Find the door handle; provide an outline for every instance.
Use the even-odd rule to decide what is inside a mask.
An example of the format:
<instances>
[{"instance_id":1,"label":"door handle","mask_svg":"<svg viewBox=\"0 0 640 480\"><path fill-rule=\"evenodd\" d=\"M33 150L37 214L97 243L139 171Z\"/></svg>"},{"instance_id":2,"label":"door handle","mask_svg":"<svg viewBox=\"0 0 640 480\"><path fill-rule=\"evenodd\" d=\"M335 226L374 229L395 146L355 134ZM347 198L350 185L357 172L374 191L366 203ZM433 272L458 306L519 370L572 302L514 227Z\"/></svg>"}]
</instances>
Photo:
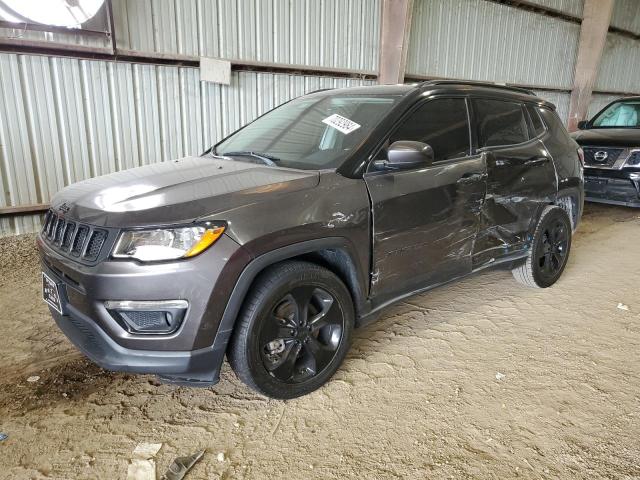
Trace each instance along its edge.
<instances>
[{"instance_id":1,"label":"door handle","mask_svg":"<svg viewBox=\"0 0 640 480\"><path fill-rule=\"evenodd\" d=\"M484 180L487 176L487 174L485 173L471 173L463 175L461 178L458 179L456 183L459 184L469 184Z\"/></svg>"},{"instance_id":2,"label":"door handle","mask_svg":"<svg viewBox=\"0 0 640 480\"><path fill-rule=\"evenodd\" d=\"M542 157L538 157L525 161L525 165L530 166L536 165L540 165L549 161L550 161L550 158L546 156L540 156Z\"/></svg>"}]
</instances>

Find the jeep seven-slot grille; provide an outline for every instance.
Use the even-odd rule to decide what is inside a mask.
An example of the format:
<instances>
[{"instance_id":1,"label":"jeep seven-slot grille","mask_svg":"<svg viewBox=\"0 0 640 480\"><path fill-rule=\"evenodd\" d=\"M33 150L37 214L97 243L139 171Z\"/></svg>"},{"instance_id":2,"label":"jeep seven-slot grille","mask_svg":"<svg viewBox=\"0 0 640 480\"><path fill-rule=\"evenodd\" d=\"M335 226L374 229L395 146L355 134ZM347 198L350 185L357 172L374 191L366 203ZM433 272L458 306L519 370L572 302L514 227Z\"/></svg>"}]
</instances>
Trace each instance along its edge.
<instances>
[{"instance_id":1,"label":"jeep seven-slot grille","mask_svg":"<svg viewBox=\"0 0 640 480\"><path fill-rule=\"evenodd\" d=\"M68 221L49 210L45 216L44 226L42 230L42 238L55 250L66 255L90 262L96 261L99 258L108 237L108 232L103 229L95 228L89 225L80 224L72 221Z\"/></svg>"}]
</instances>

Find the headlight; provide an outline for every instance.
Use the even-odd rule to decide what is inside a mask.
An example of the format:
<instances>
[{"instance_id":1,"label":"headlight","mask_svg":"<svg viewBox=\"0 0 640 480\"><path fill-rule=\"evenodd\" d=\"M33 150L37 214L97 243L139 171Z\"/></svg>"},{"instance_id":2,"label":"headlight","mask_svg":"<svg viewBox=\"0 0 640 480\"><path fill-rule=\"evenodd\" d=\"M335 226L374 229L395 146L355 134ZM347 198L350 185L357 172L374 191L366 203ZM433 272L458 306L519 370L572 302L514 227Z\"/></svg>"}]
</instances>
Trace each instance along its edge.
<instances>
[{"instance_id":1,"label":"headlight","mask_svg":"<svg viewBox=\"0 0 640 480\"><path fill-rule=\"evenodd\" d=\"M146 230L132 230L121 233L113 252L113 258L129 258L144 261L158 261L192 257L202 252L214 243L221 236L225 229L223 225L200 225L196 226Z\"/></svg>"}]
</instances>

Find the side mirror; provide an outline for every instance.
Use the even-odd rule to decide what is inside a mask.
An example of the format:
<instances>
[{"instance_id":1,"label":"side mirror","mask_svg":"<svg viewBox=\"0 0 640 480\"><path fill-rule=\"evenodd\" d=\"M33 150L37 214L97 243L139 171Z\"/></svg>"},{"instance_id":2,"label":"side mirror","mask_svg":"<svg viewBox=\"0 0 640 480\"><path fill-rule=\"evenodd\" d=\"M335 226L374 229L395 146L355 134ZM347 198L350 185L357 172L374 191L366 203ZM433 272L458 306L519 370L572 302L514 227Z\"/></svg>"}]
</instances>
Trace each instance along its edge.
<instances>
[{"instance_id":1,"label":"side mirror","mask_svg":"<svg viewBox=\"0 0 640 480\"><path fill-rule=\"evenodd\" d=\"M590 122L586 121L588 120L578 121L577 127L580 131L581 130L587 129L588 123Z\"/></svg>"},{"instance_id":2,"label":"side mirror","mask_svg":"<svg viewBox=\"0 0 640 480\"><path fill-rule=\"evenodd\" d=\"M404 170L430 166L434 160L434 153L432 147L425 143L414 141L396 141L388 147L387 156L387 160L377 160L374 164L378 170Z\"/></svg>"}]
</instances>

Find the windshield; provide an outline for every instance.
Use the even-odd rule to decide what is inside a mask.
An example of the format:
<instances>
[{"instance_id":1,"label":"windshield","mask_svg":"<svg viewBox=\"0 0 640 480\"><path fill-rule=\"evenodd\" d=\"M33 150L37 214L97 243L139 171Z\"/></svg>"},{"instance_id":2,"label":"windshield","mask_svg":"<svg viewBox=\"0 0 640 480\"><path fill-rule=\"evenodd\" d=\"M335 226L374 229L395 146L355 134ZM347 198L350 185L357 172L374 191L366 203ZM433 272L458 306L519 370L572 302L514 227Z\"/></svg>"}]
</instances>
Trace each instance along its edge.
<instances>
[{"instance_id":1,"label":"windshield","mask_svg":"<svg viewBox=\"0 0 640 480\"><path fill-rule=\"evenodd\" d=\"M639 121L640 117L640 101L623 101L614 103L609 106L592 121L592 126L596 128L616 127L619 128L636 128L640 127Z\"/></svg>"},{"instance_id":2,"label":"windshield","mask_svg":"<svg viewBox=\"0 0 640 480\"><path fill-rule=\"evenodd\" d=\"M336 168L355 150L389 111L400 96L386 95L356 95L352 94L332 95L323 94L303 97L293 100L267 113L217 145L213 152L217 155L237 155L244 159L249 155L267 159L280 166L302 169L313 169Z\"/></svg>"}]
</instances>

